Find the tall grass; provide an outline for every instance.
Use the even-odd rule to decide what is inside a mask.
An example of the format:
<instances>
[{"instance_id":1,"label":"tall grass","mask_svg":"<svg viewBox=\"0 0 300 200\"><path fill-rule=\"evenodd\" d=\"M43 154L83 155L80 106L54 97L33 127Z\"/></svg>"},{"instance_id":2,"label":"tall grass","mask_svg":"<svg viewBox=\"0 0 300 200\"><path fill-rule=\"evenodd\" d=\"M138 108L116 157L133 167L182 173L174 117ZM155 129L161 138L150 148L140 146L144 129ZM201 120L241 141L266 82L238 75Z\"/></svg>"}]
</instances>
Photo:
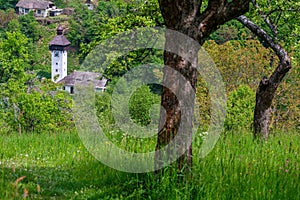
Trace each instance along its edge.
<instances>
[{"instance_id":1,"label":"tall grass","mask_svg":"<svg viewBox=\"0 0 300 200\"><path fill-rule=\"evenodd\" d=\"M261 143L253 142L251 133L228 133L220 138L213 151L206 157L202 159L194 154L194 159L192 177L187 181L178 177L180 175L167 173L158 180L152 173L133 174L117 171L102 164L90 155L81 142L76 133L44 134L0 135L0 163L1 174L0 179L0 199L21 199L25 197L32 199L299 199L300 193L300 168L300 134L295 132L279 133L271 137L267 142ZM200 144L194 143L194 149L198 149ZM139 141L138 148L145 148ZM148 148L156 143L149 145L144 145ZM127 145L124 141L120 145ZM131 140L130 145L134 146Z\"/></svg>"}]
</instances>

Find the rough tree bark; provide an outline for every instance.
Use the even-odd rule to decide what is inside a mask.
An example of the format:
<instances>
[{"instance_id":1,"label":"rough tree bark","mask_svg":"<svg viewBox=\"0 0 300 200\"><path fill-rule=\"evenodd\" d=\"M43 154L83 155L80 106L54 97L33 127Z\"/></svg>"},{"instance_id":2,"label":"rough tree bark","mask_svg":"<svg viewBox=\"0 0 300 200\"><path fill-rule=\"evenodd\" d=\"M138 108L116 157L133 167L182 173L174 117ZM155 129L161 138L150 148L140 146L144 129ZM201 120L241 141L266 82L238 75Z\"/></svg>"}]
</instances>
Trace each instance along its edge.
<instances>
[{"instance_id":1,"label":"rough tree bark","mask_svg":"<svg viewBox=\"0 0 300 200\"><path fill-rule=\"evenodd\" d=\"M237 19L243 24L257 36L266 42L272 49L276 54L279 59L279 64L275 70L269 78L264 77L261 81L256 92L256 102L254 114L254 138L267 139L269 134L269 127L270 123L271 109L272 101L275 95L276 90L284 77L291 68L292 66L290 57L287 52L266 33L263 29L259 27L251 21L245 16L239 16Z\"/></svg>"},{"instance_id":2,"label":"rough tree bark","mask_svg":"<svg viewBox=\"0 0 300 200\"><path fill-rule=\"evenodd\" d=\"M184 127L182 135L176 145L185 152L178 160L178 170L189 170L192 164L192 150L191 143L192 133L191 126L193 110L194 96L190 94L196 92L197 72L196 66L198 60L197 56L200 46L204 43L205 39L221 25L228 21L237 17L247 12L249 8L249 4L250 0L234 0L230 1L224 0L209 0L208 5L204 11L200 12L203 0L159 0L160 7L165 23L167 29L177 31L195 40L200 45L188 45L183 41L178 40L173 34L169 34L166 30L166 40L164 56L164 62L165 66L163 79L164 85L169 87L163 87L161 102L162 108L161 112L159 130L156 148L155 163L156 172L159 172L166 160L163 156L172 154L173 146L169 146L167 152L158 151L171 142L177 134L181 124L189 123L187 131ZM188 97L191 97L188 111L184 111L184 116L182 113L184 108L180 107L182 101L174 94L179 90ZM194 90L190 91L185 84L181 83L175 71L179 72L183 76L187 79ZM172 161L171 157L166 159ZM170 49L173 51L166 51Z\"/></svg>"}]
</instances>

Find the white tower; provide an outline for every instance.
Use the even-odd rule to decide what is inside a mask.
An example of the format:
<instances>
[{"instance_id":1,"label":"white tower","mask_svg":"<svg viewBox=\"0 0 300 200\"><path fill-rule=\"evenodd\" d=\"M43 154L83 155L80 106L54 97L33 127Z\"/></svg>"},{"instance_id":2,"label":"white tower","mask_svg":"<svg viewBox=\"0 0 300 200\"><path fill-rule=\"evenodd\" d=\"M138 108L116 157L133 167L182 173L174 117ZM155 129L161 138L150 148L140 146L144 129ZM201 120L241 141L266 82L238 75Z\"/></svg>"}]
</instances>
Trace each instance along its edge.
<instances>
[{"instance_id":1,"label":"white tower","mask_svg":"<svg viewBox=\"0 0 300 200\"><path fill-rule=\"evenodd\" d=\"M64 78L67 74L67 51L69 47L70 43L63 34L63 28L59 25L57 29L57 34L49 44L49 48L51 52L52 56L51 67L51 78L53 82L57 82Z\"/></svg>"}]
</instances>

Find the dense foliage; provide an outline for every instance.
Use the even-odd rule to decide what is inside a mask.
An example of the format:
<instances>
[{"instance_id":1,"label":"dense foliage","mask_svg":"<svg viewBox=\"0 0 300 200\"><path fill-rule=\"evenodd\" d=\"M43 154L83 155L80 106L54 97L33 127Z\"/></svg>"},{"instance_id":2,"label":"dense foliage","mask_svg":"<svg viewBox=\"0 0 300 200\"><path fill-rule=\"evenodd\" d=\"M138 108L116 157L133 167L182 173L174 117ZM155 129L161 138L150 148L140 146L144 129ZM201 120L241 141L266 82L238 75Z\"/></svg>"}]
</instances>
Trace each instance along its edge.
<instances>
[{"instance_id":1,"label":"dense foliage","mask_svg":"<svg viewBox=\"0 0 300 200\"><path fill-rule=\"evenodd\" d=\"M63 113L70 112L62 108L57 102L61 102L60 98L66 98L64 93L57 92L58 99L52 97L55 86L50 84L50 81L41 81L41 77L50 78L50 55L48 49L48 43L55 34L56 24L41 24L36 21L32 13L18 18L12 9L17 1L4 1L0 12L1 60L0 78L3 97L1 103L2 107L10 105L3 113L11 112L11 117L1 124L16 124L16 113L21 113L32 105L36 110L40 109L44 113ZM80 62L84 61L87 55L99 44L107 39L125 31L141 27L153 27L163 25L163 20L160 13L157 0L144 1L125 1L117 0L96 2L95 10L88 10L83 1L68 1L56 0L56 5L60 7L74 7L76 12L65 21L59 21L66 29L65 34L72 44L72 48L69 53L68 64L69 72L80 68ZM261 77L269 75L277 61L275 56L265 44L255 38L249 31L236 21L230 21L213 34L204 47L212 57L220 71L225 82L230 105L239 99L231 99L233 94L239 91L240 86L249 86L254 93ZM298 90L299 84L299 31L297 14L298 4L294 2L270 4L263 1L259 1L260 10L254 9L248 14L256 19L257 23L263 24L264 20L257 16L262 13L267 13L276 25L276 37L289 51L293 58L294 68L281 86L275 100L271 127L276 128L293 129L299 127L300 99ZM113 91L113 85L129 70L137 66L149 62L163 64L162 52L154 49L142 49L129 52L109 64L103 73L111 79L111 89L103 94L96 105L100 122L107 121L109 125L114 123L110 103L110 95ZM149 101L144 99L150 91L159 94L159 87L153 88L151 85L151 90L142 88L137 91L144 91L146 94L134 93L131 99L130 112L133 121L146 125L149 121L149 106L132 106ZM205 86L205 82L199 78L197 93L200 104L200 120L202 125L201 129L206 130L210 119L210 100L209 91ZM227 120L234 120L236 125L250 128L251 118L247 119L247 126L243 123L238 124L240 111L233 112L229 105L228 110L229 114ZM39 120L28 119L22 122L24 127L33 127L25 123L31 123L38 127L38 123L46 125L38 129L49 127L43 119L50 119L46 116L38 116ZM155 68L151 69L157 76L161 76L161 71ZM53 109L46 110L53 102ZM6 102L11 95L10 103ZM37 99L30 104L31 99ZM34 128L24 128L29 131ZM59 123L54 120L51 124ZM245 98L250 102L254 100ZM272 30L268 31L272 34Z\"/></svg>"},{"instance_id":2,"label":"dense foliage","mask_svg":"<svg viewBox=\"0 0 300 200\"><path fill-rule=\"evenodd\" d=\"M0 10L6 10L12 8L14 8L17 3L19 0L1 0L0 3Z\"/></svg>"},{"instance_id":3,"label":"dense foliage","mask_svg":"<svg viewBox=\"0 0 300 200\"><path fill-rule=\"evenodd\" d=\"M30 20L30 15L18 18L20 22L13 20L8 24L8 28L0 42L1 57L0 58L0 76L1 100L0 104L1 108L0 113L1 117L0 124L2 132L32 132L59 131L72 128L71 113L71 100L66 93L57 90L57 86L50 81L38 76L38 74L43 68L38 68L41 57L35 57L35 53L39 51L37 47L33 48L37 42L34 38L37 31L33 31L32 27L40 25L33 19ZM22 24L27 17L30 23ZM28 27L22 31L22 27ZM23 34L24 32L27 36Z\"/></svg>"}]
</instances>

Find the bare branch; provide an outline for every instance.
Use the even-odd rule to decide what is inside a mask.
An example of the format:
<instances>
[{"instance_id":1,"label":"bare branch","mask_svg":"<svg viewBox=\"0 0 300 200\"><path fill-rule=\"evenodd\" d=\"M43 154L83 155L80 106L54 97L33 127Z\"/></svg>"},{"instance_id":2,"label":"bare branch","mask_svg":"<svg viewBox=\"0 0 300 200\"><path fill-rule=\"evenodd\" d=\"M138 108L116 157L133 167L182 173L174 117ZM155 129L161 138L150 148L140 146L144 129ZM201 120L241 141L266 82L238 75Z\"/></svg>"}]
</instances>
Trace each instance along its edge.
<instances>
[{"instance_id":1,"label":"bare branch","mask_svg":"<svg viewBox=\"0 0 300 200\"><path fill-rule=\"evenodd\" d=\"M264 40L274 51L278 57L280 57L285 56L282 54L286 54L288 53L284 51L284 53L282 50L283 48L273 40L273 38L268 35L263 29L259 27L249 19L245 16L241 15L242 16L237 17L237 20L241 22L244 25L251 31L260 38Z\"/></svg>"},{"instance_id":2,"label":"bare branch","mask_svg":"<svg viewBox=\"0 0 300 200\"><path fill-rule=\"evenodd\" d=\"M284 48L274 41L273 38L268 35L263 29L259 27L246 17L242 15L237 18L238 22L239 21L260 38L264 40L273 50L279 58L280 62L278 66L269 79L271 83L278 85L285 75L291 68L291 60L288 54L284 49ZM275 88L276 89L277 85Z\"/></svg>"}]
</instances>

